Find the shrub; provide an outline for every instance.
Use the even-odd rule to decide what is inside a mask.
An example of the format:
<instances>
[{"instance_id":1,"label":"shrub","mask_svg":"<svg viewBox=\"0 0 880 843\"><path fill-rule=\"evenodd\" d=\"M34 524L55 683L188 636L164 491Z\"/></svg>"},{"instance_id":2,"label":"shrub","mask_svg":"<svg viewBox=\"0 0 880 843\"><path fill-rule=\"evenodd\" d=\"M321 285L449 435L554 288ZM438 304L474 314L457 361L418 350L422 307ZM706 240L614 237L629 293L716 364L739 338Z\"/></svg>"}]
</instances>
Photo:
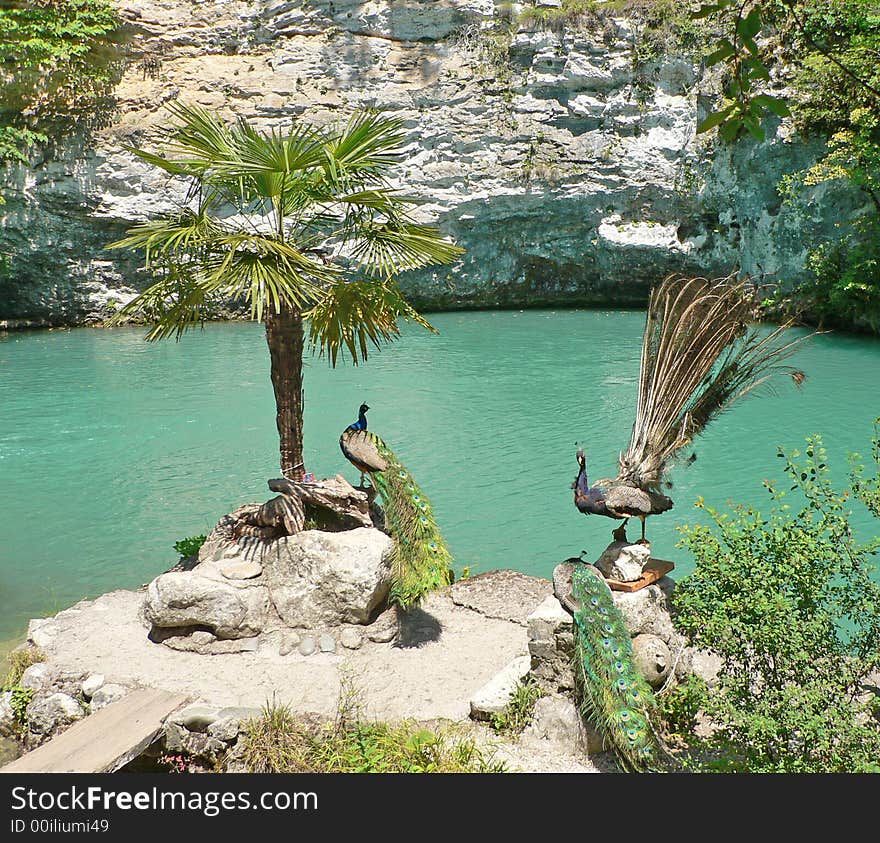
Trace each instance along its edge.
<instances>
[{"instance_id":1,"label":"shrub","mask_svg":"<svg viewBox=\"0 0 880 843\"><path fill-rule=\"evenodd\" d=\"M724 758L723 769L757 772L856 772L880 769L880 726L858 700L864 678L880 666L880 586L871 577L870 557L877 551L880 541L860 545L853 535L846 506L852 489L840 495L832 486L821 437L808 438L805 455L779 453L792 489L784 491L765 481L773 503L767 516L749 506L735 505L730 514L721 514L698 501L715 525L683 527L681 544L691 550L697 560L694 572L682 582L674 597L678 623L694 645L716 652L723 660L718 683L705 697L705 711L718 729L708 743ZM794 505L785 501L789 492L798 492L803 501ZM872 487L856 467L850 477Z\"/></svg>"},{"instance_id":2,"label":"shrub","mask_svg":"<svg viewBox=\"0 0 880 843\"><path fill-rule=\"evenodd\" d=\"M174 544L174 549L181 557L186 558L196 555L206 540L206 535L198 535L181 539Z\"/></svg>"}]
</instances>

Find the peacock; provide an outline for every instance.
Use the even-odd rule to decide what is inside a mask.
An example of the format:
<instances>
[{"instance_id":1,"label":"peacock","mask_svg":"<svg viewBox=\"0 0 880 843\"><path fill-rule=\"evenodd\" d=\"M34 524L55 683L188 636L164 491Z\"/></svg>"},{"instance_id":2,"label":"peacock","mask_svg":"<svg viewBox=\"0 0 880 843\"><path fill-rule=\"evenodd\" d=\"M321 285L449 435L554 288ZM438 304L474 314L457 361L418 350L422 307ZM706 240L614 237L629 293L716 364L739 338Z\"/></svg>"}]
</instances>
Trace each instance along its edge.
<instances>
[{"instance_id":1,"label":"peacock","mask_svg":"<svg viewBox=\"0 0 880 843\"><path fill-rule=\"evenodd\" d=\"M642 345L636 413L629 446L619 457L617 477L589 484L586 455L581 448L576 452L579 469L573 485L575 507L585 515L595 514L625 521L614 533L615 538L626 541L625 527L629 517L639 517L642 526L641 541L645 542L645 518L670 510L674 502L661 491L671 462L717 416L779 372L788 374L799 387L805 378L804 372L781 365L808 337L785 339L789 322L764 335L748 325L755 309L753 285L746 280L691 278L671 274L651 291Z\"/></svg>"},{"instance_id":2,"label":"peacock","mask_svg":"<svg viewBox=\"0 0 880 843\"><path fill-rule=\"evenodd\" d=\"M572 575L572 597L576 606L574 613L575 641L573 664L582 713L610 740L616 755L627 770L640 771L656 769L662 753L662 746L651 724L655 709L655 700L650 687L634 663L631 637L622 615L613 600L610 589L597 569L590 565L580 564L575 566Z\"/></svg>"},{"instance_id":3,"label":"peacock","mask_svg":"<svg viewBox=\"0 0 880 843\"><path fill-rule=\"evenodd\" d=\"M382 498L387 528L395 542L392 558L392 583L389 600L405 610L417 605L426 594L453 582L452 556L435 521L431 504L411 475L392 450L381 438L367 429L366 412L371 408L363 403L359 409L358 420L347 427L340 436L340 447L344 455L363 475L368 474L374 489Z\"/></svg>"},{"instance_id":4,"label":"peacock","mask_svg":"<svg viewBox=\"0 0 880 843\"><path fill-rule=\"evenodd\" d=\"M670 510L674 502L662 492L670 462L719 414L780 371L789 374L799 387L805 378L804 372L781 365L808 337L785 339L786 324L764 335L748 325L754 309L752 288L747 280L691 278L672 275L651 291L642 346L636 415L628 450L620 455L618 477L589 483L585 451L576 452L579 470L573 485L575 505L580 512L624 520L613 532L615 540L626 541L625 525L630 517L640 518L644 543L646 517ZM651 726L655 711L654 694L634 664L630 634L601 573L590 564L577 564L572 573L575 631L574 665L583 713L604 731L625 768L632 770L656 769L665 749Z\"/></svg>"}]
</instances>

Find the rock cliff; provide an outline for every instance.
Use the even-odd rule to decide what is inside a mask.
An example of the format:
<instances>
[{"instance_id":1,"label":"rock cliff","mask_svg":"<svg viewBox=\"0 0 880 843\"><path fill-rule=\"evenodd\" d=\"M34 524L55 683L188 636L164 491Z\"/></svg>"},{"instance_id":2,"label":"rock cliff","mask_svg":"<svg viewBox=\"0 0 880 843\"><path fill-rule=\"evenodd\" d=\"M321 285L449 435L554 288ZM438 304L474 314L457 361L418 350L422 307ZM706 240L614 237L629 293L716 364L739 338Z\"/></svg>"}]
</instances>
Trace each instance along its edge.
<instances>
[{"instance_id":1,"label":"rock cliff","mask_svg":"<svg viewBox=\"0 0 880 843\"><path fill-rule=\"evenodd\" d=\"M150 143L166 117L162 105L175 98L254 119L263 127L284 127L300 113L316 121L336 119L355 107L372 106L402 118L409 133L409 157L398 176L409 192L424 200L423 213L468 250L460 265L405 277L405 286L415 303L430 308L589 304L640 305L651 282L672 271L724 274L735 266L788 283L802 277L807 232L835 237L835 221L858 205L858 197L838 188L819 187L805 216L785 207L774 188L780 176L813 162L822 146L771 126L766 143L746 139L722 149L694 131L718 92L716 80L704 74L697 59L672 45L654 58L635 63L633 46L639 38L639 22L610 12L567 27L493 27L512 4L479 0L118 0L134 55L118 84L111 124L89 137L70 140L49 160L7 170L0 224L0 251L13 256L6 280L0 279L0 318L75 323L98 317L145 283L136 258L102 250L131 223L167 208L176 188L125 150L125 145Z\"/></svg>"}]
</instances>

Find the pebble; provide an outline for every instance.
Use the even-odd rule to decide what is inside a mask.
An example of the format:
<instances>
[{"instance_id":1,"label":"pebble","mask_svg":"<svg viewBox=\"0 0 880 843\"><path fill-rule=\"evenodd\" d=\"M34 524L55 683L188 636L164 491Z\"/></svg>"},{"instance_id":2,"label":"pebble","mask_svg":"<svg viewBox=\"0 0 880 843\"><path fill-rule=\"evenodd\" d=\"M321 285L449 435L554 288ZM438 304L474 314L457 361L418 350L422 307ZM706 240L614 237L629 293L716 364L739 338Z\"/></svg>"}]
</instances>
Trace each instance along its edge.
<instances>
[{"instance_id":1,"label":"pebble","mask_svg":"<svg viewBox=\"0 0 880 843\"><path fill-rule=\"evenodd\" d=\"M314 637L310 636L307 636L300 642L298 650L301 655L308 656L316 652L317 649Z\"/></svg>"},{"instance_id":2,"label":"pebble","mask_svg":"<svg viewBox=\"0 0 880 843\"><path fill-rule=\"evenodd\" d=\"M342 646L348 649L355 650L360 649L363 643L363 638L360 632L353 628L349 627L344 629L340 636L340 642Z\"/></svg>"},{"instance_id":3,"label":"pebble","mask_svg":"<svg viewBox=\"0 0 880 843\"><path fill-rule=\"evenodd\" d=\"M300 643L300 636L296 633L287 633L281 640L279 646L279 654L282 656L286 656L295 650Z\"/></svg>"},{"instance_id":4,"label":"pebble","mask_svg":"<svg viewBox=\"0 0 880 843\"><path fill-rule=\"evenodd\" d=\"M105 683L105 677L101 674L90 674L82 684L81 688L81 692L84 698L87 700L91 699L94 695Z\"/></svg>"},{"instance_id":5,"label":"pebble","mask_svg":"<svg viewBox=\"0 0 880 843\"><path fill-rule=\"evenodd\" d=\"M325 633L320 636L320 648L321 652L327 652L331 653L336 651L336 641L334 637L327 633Z\"/></svg>"}]
</instances>

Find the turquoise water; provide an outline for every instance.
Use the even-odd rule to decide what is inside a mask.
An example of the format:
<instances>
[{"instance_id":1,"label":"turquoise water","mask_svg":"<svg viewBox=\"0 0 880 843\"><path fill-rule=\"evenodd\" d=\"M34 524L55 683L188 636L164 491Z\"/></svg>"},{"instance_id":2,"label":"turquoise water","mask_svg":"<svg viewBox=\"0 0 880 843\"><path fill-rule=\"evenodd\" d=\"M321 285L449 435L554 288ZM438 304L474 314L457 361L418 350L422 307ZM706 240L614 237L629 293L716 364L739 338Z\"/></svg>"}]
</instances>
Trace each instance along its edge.
<instances>
[{"instance_id":1,"label":"turquoise water","mask_svg":"<svg viewBox=\"0 0 880 843\"><path fill-rule=\"evenodd\" d=\"M142 585L177 561L172 545L180 537L206 532L220 516L241 503L270 498L265 479L277 476L277 439L264 335L258 324L214 324L175 343L146 344L141 328L0 334L0 641L22 633L29 617L45 616L89 595ZM434 315L440 336L413 331L360 367L343 366L332 372L322 360L311 360L306 372L306 464L319 476L342 472L354 483L359 475L340 454L336 439L365 399L371 406L370 425L394 447L432 498L459 566L469 565L474 573L504 566L547 577L557 562L584 549L596 554L607 544L616 521L579 515L572 505L570 484L576 471L575 440L585 443L596 476L615 473L617 454L628 442L634 404L643 314L617 311L510 311ZM842 476L846 451L867 451L872 420L880 411L880 341L840 335L822 335L796 358L809 377L800 392L783 383L777 393L749 399L716 422L698 444L696 462L673 472L675 509L648 522L655 555L675 560L678 577L690 571L691 561L675 546L677 525L696 518L692 505L698 495L721 507L726 500L765 502L761 480L782 476L775 446L799 447L806 435L821 431ZM856 527L868 531L869 516L859 511Z\"/></svg>"}]
</instances>

